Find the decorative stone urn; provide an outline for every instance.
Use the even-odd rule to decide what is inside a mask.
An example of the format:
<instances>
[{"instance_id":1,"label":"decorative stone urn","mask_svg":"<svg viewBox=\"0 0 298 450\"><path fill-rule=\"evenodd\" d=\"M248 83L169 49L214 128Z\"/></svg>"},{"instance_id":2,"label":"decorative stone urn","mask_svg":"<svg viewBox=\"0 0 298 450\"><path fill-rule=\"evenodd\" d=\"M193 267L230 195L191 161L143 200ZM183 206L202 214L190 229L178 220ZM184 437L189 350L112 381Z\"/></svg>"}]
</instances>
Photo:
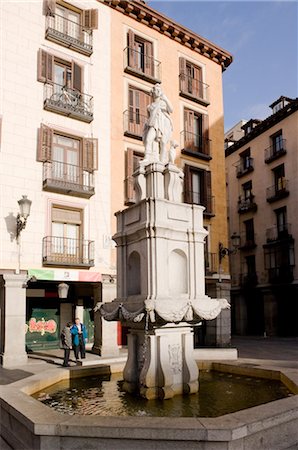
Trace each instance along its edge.
<instances>
[{"instance_id":1,"label":"decorative stone urn","mask_svg":"<svg viewBox=\"0 0 298 450\"><path fill-rule=\"evenodd\" d=\"M203 225L203 207L182 203L183 173L173 162L159 161L154 150L150 157L143 160L134 174L136 197L136 204L117 213L117 231L113 238L117 245L117 298L112 302L97 305L101 314L105 320L120 320L122 324L129 328L128 341L128 357L124 372L124 389L129 393L137 392L146 399L163 398L170 398L178 394L190 394L198 391L198 368L193 356L193 325L203 319L211 320L217 317L223 308L230 308L226 299L213 299L205 295L204 242L207 232ZM178 146L172 141L169 160L173 161L173 147ZM153 144L158 145L158 137Z\"/></svg>"}]
</instances>

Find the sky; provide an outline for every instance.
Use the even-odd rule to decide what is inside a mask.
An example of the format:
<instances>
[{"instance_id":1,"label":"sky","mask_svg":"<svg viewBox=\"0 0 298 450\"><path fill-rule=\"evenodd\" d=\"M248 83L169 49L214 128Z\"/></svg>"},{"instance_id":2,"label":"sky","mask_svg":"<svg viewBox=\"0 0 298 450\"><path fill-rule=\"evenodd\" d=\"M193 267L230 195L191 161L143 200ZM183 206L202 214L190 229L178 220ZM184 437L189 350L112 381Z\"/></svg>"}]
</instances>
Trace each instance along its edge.
<instances>
[{"instance_id":1,"label":"sky","mask_svg":"<svg viewBox=\"0 0 298 450\"><path fill-rule=\"evenodd\" d=\"M147 4L162 13L171 18L230 52L234 59L232 63L223 74L224 110L226 131L242 119L264 119L271 114L270 104L282 95L292 98L298 97L298 6L297 0L279 1L270 0L258 1L232 0L228 1L202 0L184 1L170 0L164 1L150 0Z\"/></svg>"}]
</instances>

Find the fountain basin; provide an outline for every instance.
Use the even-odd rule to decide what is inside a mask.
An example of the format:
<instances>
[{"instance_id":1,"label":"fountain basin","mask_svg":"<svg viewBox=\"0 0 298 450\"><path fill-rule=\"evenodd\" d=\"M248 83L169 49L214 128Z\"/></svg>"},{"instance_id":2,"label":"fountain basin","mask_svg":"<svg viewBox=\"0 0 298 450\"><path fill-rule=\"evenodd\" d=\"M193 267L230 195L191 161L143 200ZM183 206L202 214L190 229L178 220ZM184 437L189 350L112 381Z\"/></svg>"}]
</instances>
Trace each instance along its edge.
<instances>
[{"instance_id":1,"label":"fountain basin","mask_svg":"<svg viewBox=\"0 0 298 450\"><path fill-rule=\"evenodd\" d=\"M13 448L36 449L65 449L88 448L88 450L101 448L108 449L163 449L176 447L180 449L262 449L295 449L298 441L298 399L297 395L215 418L132 417L67 416L54 411L31 397L33 393L71 376L79 376L98 373L105 374L115 371L112 365L83 368L69 371L58 368L0 388L1 401L1 435ZM199 367L214 370L272 379L281 380L294 394L298 394L298 381L297 370L276 367L264 368L238 363L205 362Z\"/></svg>"}]
</instances>

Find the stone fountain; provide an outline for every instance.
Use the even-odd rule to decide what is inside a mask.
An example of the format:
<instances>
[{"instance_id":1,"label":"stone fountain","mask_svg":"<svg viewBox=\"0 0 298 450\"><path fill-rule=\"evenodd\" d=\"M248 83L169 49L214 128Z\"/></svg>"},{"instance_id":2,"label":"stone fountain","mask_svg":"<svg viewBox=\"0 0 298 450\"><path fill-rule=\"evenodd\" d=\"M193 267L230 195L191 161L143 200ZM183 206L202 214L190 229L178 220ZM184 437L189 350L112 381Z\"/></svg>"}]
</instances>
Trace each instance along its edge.
<instances>
[{"instance_id":1,"label":"stone fountain","mask_svg":"<svg viewBox=\"0 0 298 450\"><path fill-rule=\"evenodd\" d=\"M204 319L209 320L215 319L224 308L230 308L226 299L212 299L205 294L204 265L204 242L207 232L203 225L203 206L182 203L183 183L183 172L174 164L176 143L172 140L171 103L163 93L159 84L152 88L152 102L148 107L148 117L143 136L145 155L134 174L136 203L125 210L116 213L117 223L117 231L113 238L117 245L117 297L113 302L97 305L104 319L120 321L129 328L128 343L128 359L123 373L124 381L123 388L130 393L137 392L146 399L169 398L179 394L190 394L198 392L198 368L193 356L193 325Z\"/></svg>"}]
</instances>

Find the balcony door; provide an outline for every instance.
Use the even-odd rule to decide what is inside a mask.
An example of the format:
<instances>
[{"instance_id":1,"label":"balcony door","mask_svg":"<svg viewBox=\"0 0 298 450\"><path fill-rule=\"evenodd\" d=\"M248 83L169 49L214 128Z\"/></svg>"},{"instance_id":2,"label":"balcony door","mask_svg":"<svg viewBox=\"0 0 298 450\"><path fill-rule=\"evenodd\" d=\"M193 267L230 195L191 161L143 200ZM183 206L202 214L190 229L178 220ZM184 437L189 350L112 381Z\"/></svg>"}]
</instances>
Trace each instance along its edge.
<instances>
[{"instance_id":1,"label":"balcony door","mask_svg":"<svg viewBox=\"0 0 298 450\"><path fill-rule=\"evenodd\" d=\"M82 227L82 210L74 210L55 206L52 210L52 229L51 238L52 246L51 244L52 255L57 262L62 261L60 262L74 264L81 262L82 257L82 247L81 243Z\"/></svg>"},{"instance_id":2,"label":"balcony door","mask_svg":"<svg viewBox=\"0 0 298 450\"><path fill-rule=\"evenodd\" d=\"M81 36L81 14L77 12L63 7L63 6L56 4L55 21L55 29L65 35L69 36L78 40L80 40Z\"/></svg>"},{"instance_id":3,"label":"balcony door","mask_svg":"<svg viewBox=\"0 0 298 450\"><path fill-rule=\"evenodd\" d=\"M81 180L80 159L80 141L77 139L71 138L56 134L55 133L53 137L52 160L53 158L52 167L52 178L65 181L69 183L79 184L83 181Z\"/></svg>"}]
</instances>

